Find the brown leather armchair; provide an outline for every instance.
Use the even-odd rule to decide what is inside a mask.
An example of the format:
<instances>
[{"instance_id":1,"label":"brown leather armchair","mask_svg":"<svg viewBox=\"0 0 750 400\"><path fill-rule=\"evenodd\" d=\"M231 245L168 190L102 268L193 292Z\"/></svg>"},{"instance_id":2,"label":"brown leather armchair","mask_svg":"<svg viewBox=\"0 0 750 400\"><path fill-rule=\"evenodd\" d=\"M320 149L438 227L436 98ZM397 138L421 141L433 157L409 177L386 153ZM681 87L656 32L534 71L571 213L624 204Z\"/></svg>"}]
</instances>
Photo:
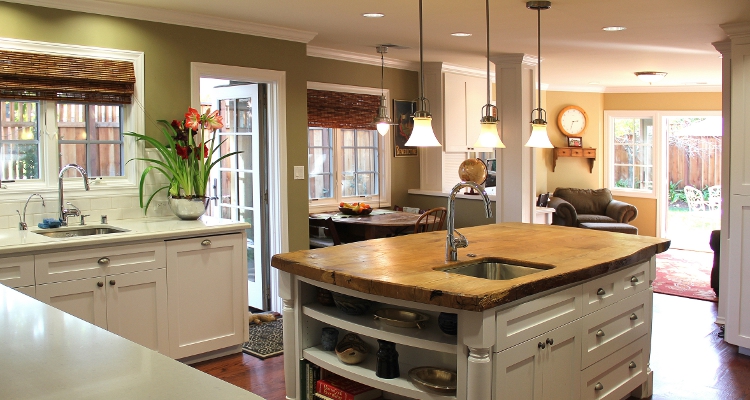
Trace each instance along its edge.
<instances>
[{"instance_id":1,"label":"brown leather armchair","mask_svg":"<svg viewBox=\"0 0 750 400\"><path fill-rule=\"evenodd\" d=\"M556 210L553 214L552 224L566 226L577 227L582 223L628 223L637 217L637 208L630 204L613 199L610 190L605 188L595 189L556 188L547 206Z\"/></svg>"}]
</instances>

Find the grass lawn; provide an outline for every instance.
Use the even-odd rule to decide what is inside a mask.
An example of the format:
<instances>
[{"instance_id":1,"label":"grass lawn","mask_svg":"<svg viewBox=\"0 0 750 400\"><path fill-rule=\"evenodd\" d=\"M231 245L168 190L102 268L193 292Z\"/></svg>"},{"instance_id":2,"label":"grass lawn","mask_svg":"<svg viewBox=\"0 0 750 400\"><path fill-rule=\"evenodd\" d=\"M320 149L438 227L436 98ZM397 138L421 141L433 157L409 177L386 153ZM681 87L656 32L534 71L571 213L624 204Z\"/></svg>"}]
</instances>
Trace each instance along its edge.
<instances>
[{"instance_id":1,"label":"grass lawn","mask_svg":"<svg viewBox=\"0 0 750 400\"><path fill-rule=\"evenodd\" d=\"M686 204L681 202L677 202L670 205L667 214L667 227L666 231L668 239L672 240L671 248L675 248L699 251L711 251L709 244L710 234L712 230L720 229L720 210L700 211L689 211Z\"/></svg>"}]
</instances>

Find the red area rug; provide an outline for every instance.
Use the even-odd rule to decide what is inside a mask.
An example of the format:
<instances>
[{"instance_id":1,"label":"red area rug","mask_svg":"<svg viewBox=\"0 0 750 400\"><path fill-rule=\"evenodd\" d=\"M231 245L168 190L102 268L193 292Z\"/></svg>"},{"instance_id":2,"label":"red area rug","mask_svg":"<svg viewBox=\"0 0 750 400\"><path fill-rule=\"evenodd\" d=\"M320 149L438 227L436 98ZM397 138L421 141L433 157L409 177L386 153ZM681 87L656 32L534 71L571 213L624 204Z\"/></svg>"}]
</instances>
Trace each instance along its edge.
<instances>
[{"instance_id":1,"label":"red area rug","mask_svg":"<svg viewBox=\"0 0 750 400\"><path fill-rule=\"evenodd\" d=\"M713 261L713 253L675 249L671 249L656 256L656 278L653 284L654 292L672 295L716 302L717 298L710 285L710 273Z\"/></svg>"}]
</instances>

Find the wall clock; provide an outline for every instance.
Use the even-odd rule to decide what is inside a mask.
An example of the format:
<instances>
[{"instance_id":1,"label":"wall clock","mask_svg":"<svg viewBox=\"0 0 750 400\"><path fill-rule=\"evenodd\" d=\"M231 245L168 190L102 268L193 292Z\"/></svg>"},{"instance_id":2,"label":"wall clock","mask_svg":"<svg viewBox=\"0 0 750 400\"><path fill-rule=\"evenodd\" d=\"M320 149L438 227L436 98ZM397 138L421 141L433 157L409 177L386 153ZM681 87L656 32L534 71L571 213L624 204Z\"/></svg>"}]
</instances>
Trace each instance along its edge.
<instances>
[{"instance_id":1,"label":"wall clock","mask_svg":"<svg viewBox=\"0 0 750 400\"><path fill-rule=\"evenodd\" d=\"M580 107L572 105L566 107L561 110L558 116L558 127L563 134L570 137L580 137L585 133L585 129L587 125L587 113Z\"/></svg>"}]
</instances>

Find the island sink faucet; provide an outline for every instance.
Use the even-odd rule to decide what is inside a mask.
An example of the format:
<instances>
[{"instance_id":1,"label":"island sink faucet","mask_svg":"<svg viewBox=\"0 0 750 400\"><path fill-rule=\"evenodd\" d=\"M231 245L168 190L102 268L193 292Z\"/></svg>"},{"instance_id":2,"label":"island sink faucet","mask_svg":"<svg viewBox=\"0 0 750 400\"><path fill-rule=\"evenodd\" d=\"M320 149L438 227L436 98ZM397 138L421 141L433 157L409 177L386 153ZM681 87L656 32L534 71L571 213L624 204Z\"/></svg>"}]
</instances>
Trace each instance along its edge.
<instances>
[{"instance_id":1,"label":"island sink faucet","mask_svg":"<svg viewBox=\"0 0 750 400\"><path fill-rule=\"evenodd\" d=\"M59 218L62 226L68 226L67 220L68 216L80 216L80 210L75 207L72 210L65 207L63 192L63 179L65 171L72 168L78 171L83 178L85 191L90 189L88 181L88 176L85 169L76 164L68 164L61 168L58 178L59 178L59 195L60 213Z\"/></svg>"},{"instance_id":2,"label":"island sink faucet","mask_svg":"<svg viewBox=\"0 0 750 400\"><path fill-rule=\"evenodd\" d=\"M482 196L484 201L486 215L487 219L492 217L491 205L490 200L484 189L473 181L462 181L455 185L452 190L448 199L447 216L447 222L446 255L446 261L457 261L457 248L464 248L468 246L468 240L459 232L454 227L454 217L455 199L460 189L467 187L471 188L479 192ZM454 231L459 236L454 238Z\"/></svg>"}]
</instances>

